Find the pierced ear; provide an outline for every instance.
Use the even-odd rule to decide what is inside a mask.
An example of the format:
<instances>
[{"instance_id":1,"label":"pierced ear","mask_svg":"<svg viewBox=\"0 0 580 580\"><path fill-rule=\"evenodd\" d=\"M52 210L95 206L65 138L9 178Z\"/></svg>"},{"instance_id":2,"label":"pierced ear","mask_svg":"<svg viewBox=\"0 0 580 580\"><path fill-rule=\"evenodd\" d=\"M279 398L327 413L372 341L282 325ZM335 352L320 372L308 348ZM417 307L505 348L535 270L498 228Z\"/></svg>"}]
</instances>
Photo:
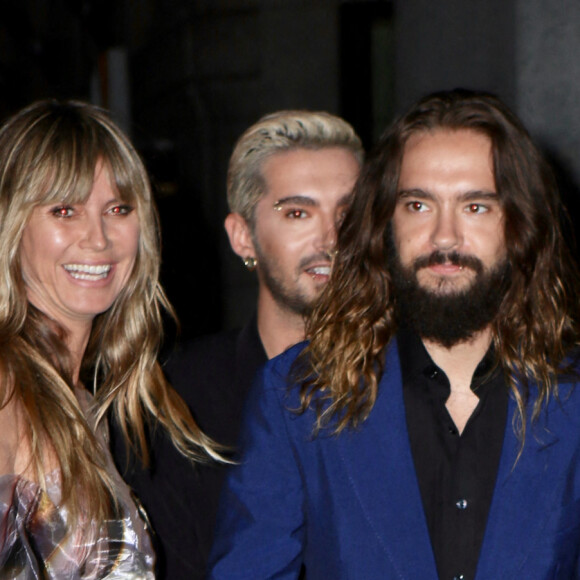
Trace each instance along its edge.
<instances>
[{"instance_id":1,"label":"pierced ear","mask_svg":"<svg viewBox=\"0 0 580 580\"><path fill-rule=\"evenodd\" d=\"M255 251L252 239L250 228L246 220L239 213L230 213L226 218L224 224L231 246L234 252L243 259L250 257L255 258Z\"/></svg>"}]
</instances>

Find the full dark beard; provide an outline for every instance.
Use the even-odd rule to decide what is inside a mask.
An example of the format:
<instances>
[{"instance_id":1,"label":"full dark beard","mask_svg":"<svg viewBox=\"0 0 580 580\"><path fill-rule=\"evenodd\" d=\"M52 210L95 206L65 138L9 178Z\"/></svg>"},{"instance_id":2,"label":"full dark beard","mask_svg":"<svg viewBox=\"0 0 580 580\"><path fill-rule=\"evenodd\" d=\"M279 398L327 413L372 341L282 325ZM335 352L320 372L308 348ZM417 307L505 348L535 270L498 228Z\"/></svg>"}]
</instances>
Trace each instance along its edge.
<instances>
[{"instance_id":1,"label":"full dark beard","mask_svg":"<svg viewBox=\"0 0 580 580\"><path fill-rule=\"evenodd\" d=\"M506 259L489 270L485 270L480 260L473 256L464 256L454 252L450 254L435 252L429 256L418 258L410 268L403 267L398 256L394 256L391 268L399 318L402 323L411 326L421 337L438 343L447 348L471 338L476 333L482 330L494 320L509 285L511 268ZM460 291L445 291L437 292L420 286L417 277L418 270L429 265L447 262L475 270L476 276L470 286Z\"/></svg>"}]
</instances>

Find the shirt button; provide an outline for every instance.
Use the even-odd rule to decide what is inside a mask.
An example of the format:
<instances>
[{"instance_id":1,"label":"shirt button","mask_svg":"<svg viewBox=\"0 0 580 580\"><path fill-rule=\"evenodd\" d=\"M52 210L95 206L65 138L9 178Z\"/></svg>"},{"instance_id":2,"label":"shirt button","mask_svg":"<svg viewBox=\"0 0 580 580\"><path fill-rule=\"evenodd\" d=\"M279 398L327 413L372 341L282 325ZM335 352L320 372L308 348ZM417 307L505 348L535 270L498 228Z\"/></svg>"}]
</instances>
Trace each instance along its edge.
<instances>
[{"instance_id":1,"label":"shirt button","mask_svg":"<svg viewBox=\"0 0 580 580\"><path fill-rule=\"evenodd\" d=\"M465 578L463 574L458 575L454 576L452 580L464 580Z\"/></svg>"},{"instance_id":2,"label":"shirt button","mask_svg":"<svg viewBox=\"0 0 580 580\"><path fill-rule=\"evenodd\" d=\"M461 499L457 501L455 505L456 505L457 509L463 510L467 508L468 504L467 500L463 499ZM460 578L462 578L462 576L457 577Z\"/></svg>"},{"instance_id":3,"label":"shirt button","mask_svg":"<svg viewBox=\"0 0 580 580\"><path fill-rule=\"evenodd\" d=\"M449 426L448 428L448 432L452 435L458 435L458 430L453 426Z\"/></svg>"}]
</instances>

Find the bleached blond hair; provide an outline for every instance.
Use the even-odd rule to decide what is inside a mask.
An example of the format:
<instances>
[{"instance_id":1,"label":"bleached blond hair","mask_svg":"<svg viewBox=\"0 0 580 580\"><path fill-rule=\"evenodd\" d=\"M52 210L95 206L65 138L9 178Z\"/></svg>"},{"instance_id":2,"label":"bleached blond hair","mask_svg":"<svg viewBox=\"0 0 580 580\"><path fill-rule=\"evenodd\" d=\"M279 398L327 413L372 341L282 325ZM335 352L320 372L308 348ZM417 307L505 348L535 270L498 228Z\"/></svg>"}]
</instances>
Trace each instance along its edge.
<instances>
[{"instance_id":1,"label":"bleached blond hair","mask_svg":"<svg viewBox=\"0 0 580 580\"><path fill-rule=\"evenodd\" d=\"M262 172L263 163L274 154L299 149L310 149L314 150L337 147L350 151L362 166L364 155L364 150L361 141L350 124L341 118L326 112L316 112L304 110L285 110L268 114L246 130L237 141L230 159L227 177L227 194L230 211L240 214L251 225L255 206L265 192L265 184Z\"/></svg>"}]
</instances>

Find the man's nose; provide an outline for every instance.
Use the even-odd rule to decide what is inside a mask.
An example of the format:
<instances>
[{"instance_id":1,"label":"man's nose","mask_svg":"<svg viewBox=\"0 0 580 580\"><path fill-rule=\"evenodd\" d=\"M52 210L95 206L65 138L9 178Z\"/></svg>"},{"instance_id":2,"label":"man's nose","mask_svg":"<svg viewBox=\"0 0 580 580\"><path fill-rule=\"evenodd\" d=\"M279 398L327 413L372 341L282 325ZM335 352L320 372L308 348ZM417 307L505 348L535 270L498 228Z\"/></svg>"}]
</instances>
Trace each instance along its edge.
<instances>
[{"instance_id":1,"label":"man's nose","mask_svg":"<svg viewBox=\"0 0 580 580\"><path fill-rule=\"evenodd\" d=\"M335 247L337 240L337 223L334 215L330 216L322 216L320 221L319 228L320 226L319 234L317 238L318 242L318 249L325 251L330 251Z\"/></svg>"},{"instance_id":2,"label":"man's nose","mask_svg":"<svg viewBox=\"0 0 580 580\"><path fill-rule=\"evenodd\" d=\"M432 243L437 249L444 250L449 250L458 246L461 241L461 232L457 217L453 211L449 210L442 210L437 214L432 235Z\"/></svg>"}]
</instances>

